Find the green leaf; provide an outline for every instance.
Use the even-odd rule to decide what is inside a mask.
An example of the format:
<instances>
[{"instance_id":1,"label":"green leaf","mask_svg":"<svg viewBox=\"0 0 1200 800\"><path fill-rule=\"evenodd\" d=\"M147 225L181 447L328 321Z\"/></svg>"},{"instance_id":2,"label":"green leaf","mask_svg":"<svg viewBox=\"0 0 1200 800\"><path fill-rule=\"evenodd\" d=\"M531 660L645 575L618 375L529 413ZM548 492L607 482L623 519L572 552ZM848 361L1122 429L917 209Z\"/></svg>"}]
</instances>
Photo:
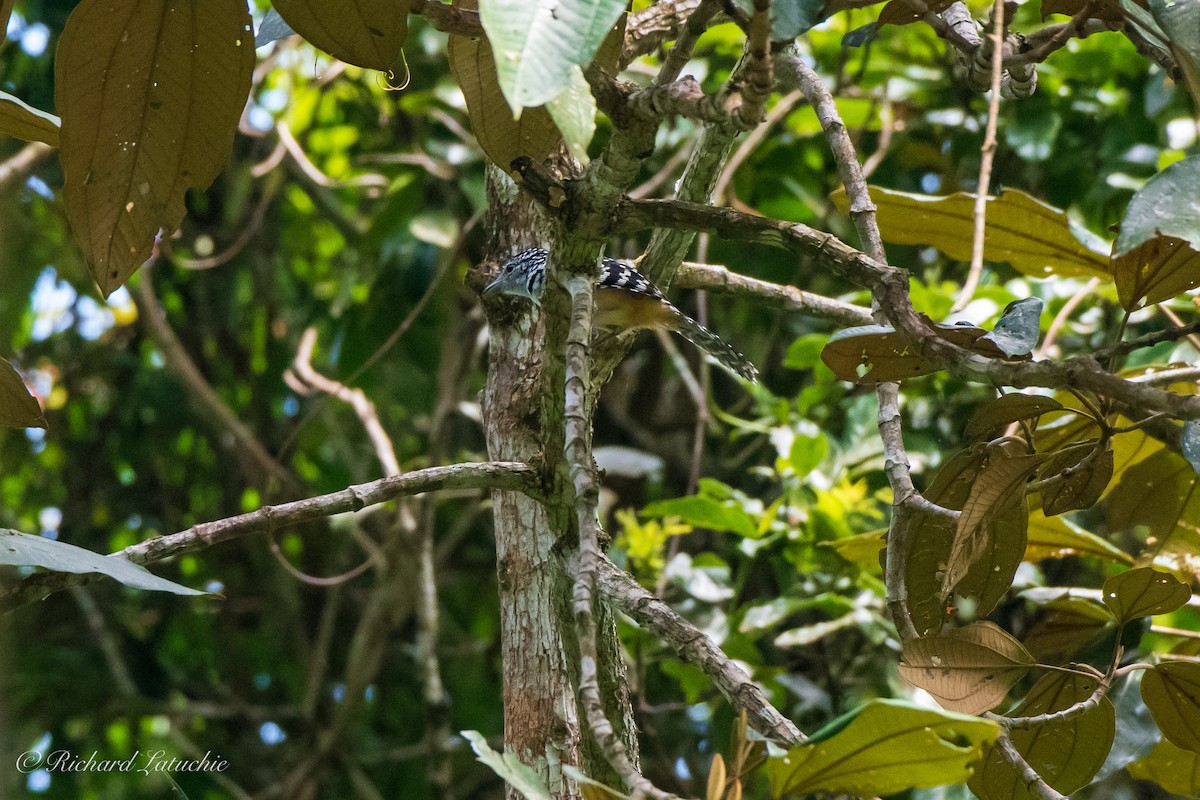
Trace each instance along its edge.
<instances>
[{"instance_id":1,"label":"green leaf","mask_svg":"<svg viewBox=\"0 0 1200 800\"><path fill-rule=\"evenodd\" d=\"M965 428L964 434L968 439L977 440L995 432L1017 421L1037 418L1044 414L1062 409L1063 405L1053 398L1049 397L1011 392L980 406L974 413Z\"/></svg>"},{"instance_id":2,"label":"green leaf","mask_svg":"<svg viewBox=\"0 0 1200 800\"><path fill-rule=\"evenodd\" d=\"M757 526L753 517L740 509L722 504L714 499L701 495L684 497L655 502L646 507L643 511L644 515L660 517L677 516L694 526L723 531L729 531L748 538L757 538Z\"/></svg>"},{"instance_id":3,"label":"green leaf","mask_svg":"<svg viewBox=\"0 0 1200 800\"><path fill-rule=\"evenodd\" d=\"M899 671L904 680L927 691L944 707L960 713L978 714L996 707L1002 702L1013 685L1025 674L1035 661L1021 643L991 622L974 622L966 626L949 632L908 639L904 642Z\"/></svg>"},{"instance_id":4,"label":"green leaf","mask_svg":"<svg viewBox=\"0 0 1200 800\"><path fill-rule=\"evenodd\" d=\"M500 755L491 749L483 735L473 730L464 730L459 733L468 740L479 761L489 767L499 776L528 800L553 800L552 795L534 770L520 761L515 754L507 751Z\"/></svg>"},{"instance_id":5,"label":"green leaf","mask_svg":"<svg viewBox=\"0 0 1200 800\"><path fill-rule=\"evenodd\" d=\"M591 63L603 41L625 10L625 0L484 0L480 4L481 22L493 46L499 83L504 95L517 117L524 108L540 106L555 98L571 85L575 67L586 67Z\"/></svg>"},{"instance_id":6,"label":"green leaf","mask_svg":"<svg viewBox=\"0 0 1200 800\"><path fill-rule=\"evenodd\" d=\"M1190 599L1190 591L1187 585L1178 581L1173 575L1146 567L1142 567L1124 572L1106 580L1102 588L1103 601L1121 623L1143 617L1167 613L1180 607Z\"/></svg>"},{"instance_id":7,"label":"green leaf","mask_svg":"<svg viewBox=\"0 0 1200 800\"><path fill-rule=\"evenodd\" d=\"M772 21L771 39L776 42L793 40L799 35L809 30L823 19L826 0L774 0L771 4L770 10ZM737 0L738 4L747 15L753 12L753 0Z\"/></svg>"},{"instance_id":8,"label":"green leaf","mask_svg":"<svg viewBox=\"0 0 1200 800\"><path fill-rule=\"evenodd\" d=\"M1196 472L1200 475L1200 420L1188 420L1184 422L1181 438L1181 450L1183 455L1188 461Z\"/></svg>"},{"instance_id":9,"label":"green leaf","mask_svg":"<svg viewBox=\"0 0 1200 800\"><path fill-rule=\"evenodd\" d=\"M1141 690L1143 699L1150 710L1157 725L1167 739L1177 746L1200 754L1200 663L1186 662L1163 662L1143 674Z\"/></svg>"},{"instance_id":10,"label":"green leaf","mask_svg":"<svg viewBox=\"0 0 1200 800\"><path fill-rule=\"evenodd\" d=\"M1136 779L1154 782L1170 793L1186 797L1200 796L1200 757L1197 753L1179 748L1165 739L1156 745L1150 753L1141 759L1128 765L1128 773Z\"/></svg>"},{"instance_id":11,"label":"green leaf","mask_svg":"<svg viewBox=\"0 0 1200 800\"><path fill-rule=\"evenodd\" d=\"M1148 0L1147 7L1165 36L1168 47L1183 76L1185 84L1195 103L1200 105L1200 5L1193 2L1179 2L1175 0Z\"/></svg>"},{"instance_id":12,"label":"green leaf","mask_svg":"<svg viewBox=\"0 0 1200 800\"><path fill-rule=\"evenodd\" d=\"M27 141L38 141L54 147L58 146L61 121L58 117L30 106L18 98L0 90L0 134L5 134Z\"/></svg>"},{"instance_id":13,"label":"green leaf","mask_svg":"<svg viewBox=\"0 0 1200 800\"><path fill-rule=\"evenodd\" d=\"M1121 302L1126 309L1137 308L1142 302L1153 304L1176 296L1200 284L1200 201L1194 189L1200 179L1200 157L1191 157L1175 163L1155 175L1136 193L1127 206L1113 254L1112 269Z\"/></svg>"},{"instance_id":14,"label":"green leaf","mask_svg":"<svg viewBox=\"0 0 1200 800\"><path fill-rule=\"evenodd\" d=\"M860 626L862 621L860 615L856 612L851 612L835 619L791 629L782 633L774 639L775 646L782 648L808 646L830 634L846 628Z\"/></svg>"},{"instance_id":15,"label":"green leaf","mask_svg":"<svg viewBox=\"0 0 1200 800\"><path fill-rule=\"evenodd\" d=\"M1115 736L1115 712L1110 700L1102 698L1099 705L1067 721L1043 724L1010 731L1010 738L1013 745L1050 786L1062 793L1069 794L1085 786L1103 765ZM1035 716L1063 710L1091 696L1098 685L1096 677L1074 673L1052 672L1042 677L1009 716ZM982 764L968 785L980 800L1034 800L1023 780L1008 761L990 747Z\"/></svg>"},{"instance_id":16,"label":"green leaf","mask_svg":"<svg viewBox=\"0 0 1200 800\"><path fill-rule=\"evenodd\" d=\"M447 50L450 69L464 96L473 133L487 156L501 169L508 171L513 160L521 156L528 156L535 162L541 162L563 138L546 108L542 107L529 109L515 120L500 89L491 47L486 37L471 38L451 34ZM475 9L475 0L458 0L454 5L458 8Z\"/></svg>"},{"instance_id":17,"label":"green leaf","mask_svg":"<svg viewBox=\"0 0 1200 800\"><path fill-rule=\"evenodd\" d=\"M208 188L230 156L234 135L248 95L255 55L247 5L240 0L83 0L71 13L57 47L55 63L55 105L62 113L60 155L64 176L62 195L68 220L103 295L108 296L147 260L159 230L175 231L184 216L187 190Z\"/></svg>"},{"instance_id":18,"label":"green leaf","mask_svg":"<svg viewBox=\"0 0 1200 800\"><path fill-rule=\"evenodd\" d=\"M796 434L789 452L788 461L798 476L802 477L808 474L823 462L829 451L828 439L823 435L809 436L802 434Z\"/></svg>"},{"instance_id":19,"label":"green leaf","mask_svg":"<svg viewBox=\"0 0 1200 800\"><path fill-rule=\"evenodd\" d=\"M775 626L792 614L805 607L805 603L798 598L790 597L779 597L767 602L754 605L746 610L739 626L739 631L743 633L755 633Z\"/></svg>"},{"instance_id":20,"label":"green leaf","mask_svg":"<svg viewBox=\"0 0 1200 800\"><path fill-rule=\"evenodd\" d=\"M141 566L115 555L102 555L71 544L10 530L0 530L0 564L15 566L35 566L54 571L77 574L98 573L111 577L128 586L146 590L171 592L178 595L198 596L206 593L157 577Z\"/></svg>"},{"instance_id":21,"label":"green leaf","mask_svg":"<svg viewBox=\"0 0 1200 800\"><path fill-rule=\"evenodd\" d=\"M595 117L596 107L594 98L582 71L578 66L572 65L570 82L562 92L544 105L560 132L572 156L582 164L586 165L589 161L587 149L596 129Z\"/></svg>"},{"instance_id":22,"label":"green leaf","mask_svg":"<svg viewBox=\"0 0 1200 800\"><path fill-rule=\"evenodd\" d=\"M1017 356L1030 354L1040 338L1040 319L1044 304L1040 298L1031 297L1012 302L1004 310L992 332L981 338L995 344L1001 351L1010 356Z\"/></svg>"},{"instance_id":23,"label":"green leaf","mask_svg":"<svg viewBox=\"0 0 1200 800\"><path fill-rule=\"evenodd\" d=\"M288 26L317 48L342 61L365 68L388 72L401 65L403 47L408 31L407 18L408 0L274 0L273 5Z\"/></svg>"},{"instance_id":24,"label":"green leaf","mask_svg":"<svg viewBox=\"0 0 1200 800\"><path fill-rule=\"evenodd\" d=\"M864 796L889 795L910 789L936 786L965 781L984 744L994 741L1000 732L996 723L969 716L931 710L896 700L874 700L839 718L813 736L813 740L767 762L767 772L772 796L841 793Z\"/></svg>"},{"instance_id":25,"label":"green leaf","mask_svg":"<svg viewBox=\"0 0 1200 800\"><path fill-rule=\"evenodd\" d=\"M7 360L0 358L0 425L10 428L24 428L29 427L46 428L47 424L39 403L32 395L18 372Z\"/></svg>"},{"instance_id":26,"label":"green leaf","mask_svg":"<svg viewBox=\"0 0 1200 800\"><path fill-rule=\"evenodd\" d=\"M1092 248L1090 241L1082 241L1075 234L1064 211L1053 207L1015 189L1006 189L997 197L988 199L984 258L991 262L1006 262L1021 273L1034 277L1097 277L1110 280L1108 252ZM869 194L878 207L877 216L883 239L898 244L931 245L957 261L970 262L974 235L974 195L967 193L939 196L917 195L872 186ZM830 198L843 214L849 210L844 190L837 190Z\"/></svg>"},{"instance_id":27,"label":"green leaf","mask_svg":"<svg viewBox=\"0 0 1200 800\"><path fill-rule=\"evenodd\" d=\"M821 351L830 338L827 334L814 334L805 335L798 338L789 346L784 361L784 365L791 369L801 370L810 369L819 363Z\"/></svg>"}]
</instances>

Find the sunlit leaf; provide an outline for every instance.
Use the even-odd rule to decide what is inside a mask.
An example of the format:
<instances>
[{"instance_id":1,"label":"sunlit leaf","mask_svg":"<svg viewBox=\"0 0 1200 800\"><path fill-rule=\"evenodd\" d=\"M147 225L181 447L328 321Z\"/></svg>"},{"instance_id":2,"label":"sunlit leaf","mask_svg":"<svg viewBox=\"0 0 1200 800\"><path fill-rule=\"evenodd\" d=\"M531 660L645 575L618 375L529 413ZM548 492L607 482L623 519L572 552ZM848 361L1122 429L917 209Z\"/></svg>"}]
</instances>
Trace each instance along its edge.
<instances>
[{"instance_id":1,"label":"sunlit leaf","mask_svg":"<svg viewBox=\"0 0 1200 800\"><path fill-rule=\"evenodd\" d=\"M288 26L317 48L344 62L384 72L393 71L401 64L401 53L408 31L408 0L274 0L273 5Z\"/></svg>"},{"instance_id":2,"label":"sunlit leaf","mask_svg":"<svg viewBox=\"0 0 1200 800\"><path fill-rule=\"evenodd\" d=\"M706 793L706 800L722 800L725 792L726 772L724 760L721 754L717 753L713 758L710 767Z\"/></svg>"},{"instance_id":3,"label":"sunlit leaf","mask_svg":"<svg viewBox=\"0 0 1200 800\"><path fill-rule=\"evenodd\" d=\"M9 530L0 530L0 564L15 566L35 566L54 571L79 574L98 573L111 577L128 586L144 590L163 591L185 596L199 596L205 593L156 576L143 567L118 556L102 555L68 543Z\"/></svg>"},{"instance_id":4,"label":"sunlit leaf","mask_svg":"<svg viewBox=\"0 0 1200 800\"><path fill-rule=\"evenodd\" d=\"M1200 492L1200 478L1190 464L1181 456L1159 445L1154 448L1152 454L1129 467L1118 483L1110 492L1105 502L1110 530L1119 532L1144 528L1150 535L1148 542L1151 546L1149 553L1156 563L1185 574L1200 575Z\"/></svg>"},{"instance_id":5,"label":"sunlit leaf","mask_svg":"<svg viewBox=\"0 0 1200 800\"><path fill-rule=\"evenodd\" d=\"M976 714L994 708L1002 702L1011 688L1035 662L1027 650L1007 632L990 622L975 622L944 634L934 634L905 640L899 672L906 681L927 691L945 707L956 712Z\"/></svg>"},{"instance_id":6,"label":"sunlit leaf","mask_svg":"<svg viewBox=\"0 0 1200 800\"><path fill-rule=\"evenodd\" d=\"M473 38L451 35L448 44L448 58L451 71L464 96L473 132L481 148L496 165L507 172L513 160L520 156L527 156L535 162L541 162L563 138L545 107L527 109L515 120L500 88L490 45L485 37ZM455 7L475 9L475 0L456 0Z\"/></svg>"},{"instance_id":7,"label":"sunlit leaf","mask_svg":"<svg viewBox=\"0 0 1200 800\"><path fill-rule=\"evenodd\" d=\"M1200 201L1193 190L1200 177L1200 157L1191 157L1175 163L1155 175L1136 193L1127 206L1113 254L1112 268L1121 301L1126 309L1136 308L1141 302L1152 304L1168 299L1200 284Z\"/></svg>"},{"instance_id":8,"label":"sunlit leaf","mask_svg":"<svg viewBox=\"0 0 1200 800\"><path fill-rule=\"evenodd\" d=\"M1053 398L1043 396L1012 392L978 406L964 430L964 435L969 439L980 439L1005 427L1013 422L1029 419L1035 419L1046 413L1063 409L1063 405Z\"/></svg>"},{"instance_id":9,"label":"sunlit leaf","mask_svg":"<svg viewBox=\"0 0 1200 800\"><path fill-rule=\"evenodd\" d=\"M785 756L768 760L767 772L773 797L822 793L843 793L862 796L890 795L911 788L931 787L964 781L971 772L971 765L979 756L981 746L996 739L1000 730L995 723L975 717L931 710L895 700L874 700L839 718L813 736L809 743L789 750Z\"/></svg>"},{"instance_id":10,"label":"sunlit leaf","mask_svg":"<svg viewBox=\"0 0 1200 800\"><path fill-rule=\"evenodd\" d=\"M1185 797L1200 796L1200 754L1177 747L1169 741L1164 739L1155 746L1148 755L1128 765L1128 772L1135 779L1154 782L1170 793Z\"/></svg>"},{"instance_id":11,"label":"sunlit leaf","mask_svg":"<svg viewBox=\"0 0 1200 800\"><path fill-rule=\"evenodd\" d=\"M596 109L595 100L579 66L572 66L571 79L566 88L555 97L545 104L545 108L561 133L569 151L576 160L586 165L588 160L587 148L593 137L596 127L595 119Z\"/></svg>"},{"instance_id":12,"label":"sunlit leaf","mask_svg":"<svg viewBox=\"0 0 1200 800\"><path fill-rule=\"evenodd\" d=\"M1142 696L1164 736L1177 746L1200 754L1200 663L1167 661L1159 664L1144 673L1142 680Z\"/></svg>"},{"instance_id":13,"label":"sunlit leaf","mask_svg":"<svg viewBox=\"0 0 1200 800\"><path fill-rule=\"evenodd\" d=\"M47 424L40 405L32 395L18 372L7 360L0 358L0 426L11 428L24 428L29 427L46 428Z\"/></svg>"},{"instance_id":14,"label":"sunlit leaf","mask_svg":"<svg viewBox=\"0 0 1200 800\"><path fill-rule=\"evenodd\" d=\"M1011 730L1010 738L1013 745L1051 787L1062 793L1069 794L1085 786L1103 765L1115 736L1115 710L1106 696L1096 707L1067 720ZM1075 673L1051 672L1041 678L1032 688L1024 700L1008 716L1034 716L1063 710L1090 697L1097 687L1097 677ZM1034 800L1024 780L1007 760L990 748L983 763L968 784L979 800Z\"/></svg>"},{"instance_id":15,"label":"sunlit leaf","mask_svg":"<svg viewBox=\"0 0 1200 800\"><path fill-rule=\"evenodd\" d=\"M703 495L696 495L655 502L646 507L643 513L649 516L667 517L675 516L695 526L715 530L730 531L749 538L756 538L757 528L754 518L741 509L725 505L714 499Z\"/></svg>"},{"instance_id":16,"label":"sunlit leaf","mask_svg":"<svg viewBox=\"0 0 1200 800\"><path fill-rule=\"evenodd\" d=\"M34 108L18 98L0 90L0 134L7 135L27 141L38 141L54 147L58 147L60 122L58 117Z\"/></svg>"},{"instance_id":17,"label":"sunlit leaf","mask_svg":"<svg viewBox=\"0 0 1200 800\"><path fill-rule=\"evenodd\" d=\"M591 63L602 43L625 10L625 0L484 0L479 5L481 22L494 49L497 75L504 96L517 116L526 108L541 106L556 97L570 86L575 67L585 67Z\"/></svg>"},{"instance_id":18,"label":"sunlit leaf","mask_svg":"<svg viewBox=\"0 0 1200 800\"><path fill-rule=\"evenodd\" d=\"M611 788L588 776L573 765L563 764L562 769L564 774L579 785L580 792L586 800L628 800L627 796Z\"/></svg>"},{"instance_id":19,"label":"sunlit leaf","mask_svg":"<svg viewBox=\"0 0 1200 800\"><path fill-rule=\"evenodd\" d=\"M852 612L835 619L804 626L786 631L775 638L774 644L781 648L807 646L839 630L847 628L860 626L862 617L856 612Z\"/></svg>"},{"instance_id":20,"label":"sunlit leaf","mask_svg":"<svg viewBox=\"0 0 1200 800\"><path fill-rule=\"evenodd\" d=\"M498 753L491 749L483 735L474 730L463 730L460 734L468 740L479 761L489 767L500 777L529 800L552 800L552 796L542 780L533 769L521 762L517 756L507 751Z\"/></svg>"},{"instance_id":21,"label":"sunlit leaf","mask_svg":"<svg viewBox=\"0 0 1200 800\"><path fill-rule=\"evenodd\" d=\"M246 3L235 0L83 0L71 14L59 41L55 65L55 102L62 115L60 154L64 175L62 194L68 220L102 293L107 297L147 259L159 229L173 232L185 215L184 196L188 189L204 189L214 180L231 153L233 137L249 91L255 52Z\"/></svg>"},{"instance_id":22,"label":"sunlit leaf","mask_svg":"<svg viewBox=\"0 0 1200 800\"><path fill-rule=\"evenodd\" d=\"M1104 602L1121 623L1142 617L1168 613L1183 605L1190 597L1190 588L1170 574L1146 567L1142 567L1121 573L1106 580L1102 588Z\"/></svg>"},{"instance_id":23,"label":"sunlit leaf","mask_svg":"<svg viewBox=\"0 0 1200 800\"><path fill-rule=\"evenodd\" d=\"M1071 556L1096 557L1127 566L1134 564L1133 557L1101 537L1083 529L1060 516L1048 517L1039 509L1032 509L1029 516L1028 537L1024 560L1035 561L1050 558L1063 558Z\"/></svg>"},{"instance_id":24,"label":"sunlit leaf","mask_svg":"<svg viewBox=\"0 0 1200 800\"><path fill-rule=\"evenodd\" d=\"M988 199L984 259L991 262L1007 262L1016 270L1034 277L1098 277L1109 280L1108 253L1090 247L1076 236L1064 212L1015 189L1006 189L997 197ZM918 195L871 186L869 194L878 207L878 220L884 240L899 244L930 245L959 261L970 262L974 235L974 195L967 193L939 196ZM849 209L844 189L832 194L833 203L845 214Z\"/></svg>"}]
</instances>

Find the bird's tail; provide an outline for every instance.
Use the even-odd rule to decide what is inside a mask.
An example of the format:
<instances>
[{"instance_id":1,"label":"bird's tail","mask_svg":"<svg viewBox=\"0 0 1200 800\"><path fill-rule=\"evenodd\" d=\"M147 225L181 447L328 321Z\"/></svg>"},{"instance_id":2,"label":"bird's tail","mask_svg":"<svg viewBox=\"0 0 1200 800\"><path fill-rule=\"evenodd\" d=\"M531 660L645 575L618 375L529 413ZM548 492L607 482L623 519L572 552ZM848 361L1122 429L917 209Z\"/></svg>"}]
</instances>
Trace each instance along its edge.
<instances>
[{"instance_id":1,"label":"bird's tail","mask_svg":"<svg viewBox=\"0 0 1200 800\"><path fill-rule=\"evenodd\" d=\"M722 365L749 381L757 381L757 370L753 363L715 334L685 314L679 312L677 319L677 326L675 330L711 356Z\"/></svg>"}]
</instances>

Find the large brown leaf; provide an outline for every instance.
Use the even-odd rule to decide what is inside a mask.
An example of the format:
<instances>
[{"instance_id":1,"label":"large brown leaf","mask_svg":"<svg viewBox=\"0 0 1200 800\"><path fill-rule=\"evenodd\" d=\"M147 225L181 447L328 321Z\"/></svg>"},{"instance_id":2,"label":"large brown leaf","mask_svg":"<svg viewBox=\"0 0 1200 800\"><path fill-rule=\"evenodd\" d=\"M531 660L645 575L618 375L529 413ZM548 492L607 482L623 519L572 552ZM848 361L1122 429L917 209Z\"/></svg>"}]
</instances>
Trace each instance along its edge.
<instances>
[{"instance_id":1,"label":"large brown leaf","mask_svg":"<svg viewBox=\"0 0 1200 800\"><path fill-rule=\"evenodd\" d=\"M145 261L160 229L175 230L185 214L185 191L210 186L230 154L234 133L248 93L254 59L253 38L247 6L239 0L84 0L72 12L60 40L55 63L56 105L62 116L60 152L64 174L63 200L70 224L103 295L109 295Z\"/></svg>"},{"instance_id":2,"label":"large brown leaf","mask_svg":"<svg viewBox=\"0 0 1200 800\"><path fill-rule=\"evenodd\" d=\"M274 0L273 5L285 22L311 44L340 60L357 66L386 72L400 64L402 48L408 33L407 17L409 6L407 0Z\"/></svg>"},{"instance_id":3,"label":"large brown leaf","mask_svg":"<svg viewBox=\"0 0 1200 800\"><path fill-rule=\"evenodd\" d=\"M31 427L46 428L47 424L38 401L32 396L20 375L7 360L0 358L0 425L11 428L20 428Z\"/></svg>"},{"instance_id":4,"label":"large brown leaf","mask_svg":"<svg viewBox=\"0 0 1200 800\"><path fill-rule=\"evenodd\" d=\"M502 93L498 80L492 48L486 37L473 38L451 35L449 39L448 54L450 69L465 98L472 129L481 147L491 160L507 172L513 160L520 156L528 156L535 162L541 162L563 138L545 107L526 108L516 120ZM456 0L454 6L472 9L476 8L475 0Z\"/></svg>"},{"instance_id":5,"label":"large brown leaf","mask_svg":"<svg viewBox=\"0 0 1200 800\"><path fill-rule=\"evenodd\" d=\"M941 598L942 576L947 565L956 527L955 520L942 515L919 512L914 516L909 532L906 559L906 585L910 615L919 633L938 631L948 616L949 608ZM986 546L957 587L956 597L975 599L975 615L988 614L1006 593L1025 550L1028 513L1026 508L1015 503L998 514L992 522ZM925 494L928 499L946 508L962 509L982 465L986 448L979 446L953 456L938 472Z\"/></svg>"},{"instance_id":6,"label":"large brown leaf","mask_svg":"<svg viewBox=\"0 0 1200 800\"><path fill-rule=\"evenodd\" d=\"M1030 477L1046 457L1039 454L1020 453L1020 446L1013 442L1000 442L987 447L981 467L976 475L956 526L942 581L940 596L944 601L955 589L971 567L988 551L994 531L993 522L1003 513L1015 506L1025 512L1024 488ZM1021 541L1019 550L1024 551L1025 542Z\"/></svg>"},{"instance_id":7,"label":"large brown leaf","mask_svg":"<svg viewBox=\"0 0 1200 800\"><path fill-rule=\"evenodd\" d=\"M1020 642L991 622L976 622L945 634L937 634L905 640L899 672L906 681L927 691L945 708L962 713L978 714L993 708L1003 701L1009 690L1036 662Z\"/></svg>"}]
</instances>

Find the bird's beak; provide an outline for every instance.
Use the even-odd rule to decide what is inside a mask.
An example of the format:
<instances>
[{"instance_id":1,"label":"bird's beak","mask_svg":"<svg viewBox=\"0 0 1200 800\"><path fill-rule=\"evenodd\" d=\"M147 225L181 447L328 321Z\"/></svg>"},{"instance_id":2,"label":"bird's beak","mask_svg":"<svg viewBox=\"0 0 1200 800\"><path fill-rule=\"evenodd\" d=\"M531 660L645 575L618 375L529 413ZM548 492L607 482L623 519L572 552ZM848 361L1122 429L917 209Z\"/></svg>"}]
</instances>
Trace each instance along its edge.
<instances>
[{"instance_id":1,"label":"bird's beak","mask_svg":"<svg viewBox=\"0 0 1200 800\"><path fill-rule=\"evenodd\" d=\"M502 280L502 276L499 276L485 287L482 292L483 295L487 295L493 292L500 285Z\"/></svg>"}]
</instances>

